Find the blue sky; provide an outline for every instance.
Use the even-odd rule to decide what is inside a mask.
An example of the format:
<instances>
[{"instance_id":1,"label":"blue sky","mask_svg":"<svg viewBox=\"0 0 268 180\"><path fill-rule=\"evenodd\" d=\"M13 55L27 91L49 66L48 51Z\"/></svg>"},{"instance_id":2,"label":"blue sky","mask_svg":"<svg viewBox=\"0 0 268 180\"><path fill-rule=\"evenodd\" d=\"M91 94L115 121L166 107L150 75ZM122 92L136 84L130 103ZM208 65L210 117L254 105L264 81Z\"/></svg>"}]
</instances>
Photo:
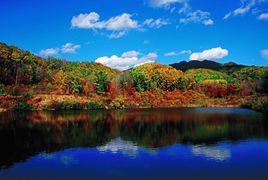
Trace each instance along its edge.
<instances>
[{"instance_id":1,"label":"blue sky","mask_svg":"<svg viewBox=\"0 0 268 180\"><path fill-rule=\"evenodd\" d=\"M224 0L220 1L210 0L105 0L26 0L0 0L0 41L27 50L44 57L50 55L74 61L97 61L112 67L120 69L125 69L142 63L154 61L166 64L193 59L201 60L208 59L223 63L231 61L248 65L268 65L268 0Z\"/></svg>"}]
</instances>

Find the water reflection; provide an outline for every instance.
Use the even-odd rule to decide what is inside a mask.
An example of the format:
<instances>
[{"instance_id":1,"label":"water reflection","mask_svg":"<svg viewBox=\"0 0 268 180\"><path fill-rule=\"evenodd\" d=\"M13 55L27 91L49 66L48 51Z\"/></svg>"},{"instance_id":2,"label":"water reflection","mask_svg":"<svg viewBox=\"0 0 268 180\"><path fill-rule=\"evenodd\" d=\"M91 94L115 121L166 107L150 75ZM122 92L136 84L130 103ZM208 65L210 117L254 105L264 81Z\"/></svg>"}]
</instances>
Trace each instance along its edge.
<instances>
[{"instance_id":1,"label":"water reflection","mask_svg":"<svg viewBox=\"0 0 268 180\"><path fill-rule=\"evenodd\" d=\"M204 146L196 145L192 147L192 153L195 155L199 156L203 156L209 159L215 160L218 161L223 161L228 159L232 156L231 155L230 149L226 148L227 147L211 146Z\"/></svg>"},{"instance_id":2,"label":"water reflection","mask_svg":"<svg viewBox=\"0 0 268 180\"><path fill-rule=\"evenodd\" d=\"M262 114L256 113L251 111L236 109L207 109L194 108L190 109L159 109L104 111L79 111L57 112L46 112L40 111L23 113L23 112L16 113L8 112L0 116L0 140L1 144L0 155L0 164L1 168L7 168L18 162L24 161L30 157L41 153L44 159L54 158L49 153L72 148L82 147L87 148L94 148L103 153L109 152L114 154L119 153L132 157L136 157L141 147L149 152L156 153L157 149L179 143L182 144L192 144L192 154L220 161L226 160L231 157L229 149L216 147L213 144L226 140L233 142L239 141L245 139L259 138L263 139L268 137L268 124ZM67 156L63 156L60 161L64 164L78 163L73 157Z\"/></svg>"},{"instance_id":3,"label":"water reflection","mask_svg":"<svg viewBox=\"0 0 268 180\"><path fill-rule=\"evenodd\" d=\"M134 157L137 155L138 151L138 146L133 143L129 141L122 140L121 138L117 138L110 141L110 142L102 146L97 147L98 150L102 152L122 153L125 155L129 156Z\"/></svg>"}]
</instances>

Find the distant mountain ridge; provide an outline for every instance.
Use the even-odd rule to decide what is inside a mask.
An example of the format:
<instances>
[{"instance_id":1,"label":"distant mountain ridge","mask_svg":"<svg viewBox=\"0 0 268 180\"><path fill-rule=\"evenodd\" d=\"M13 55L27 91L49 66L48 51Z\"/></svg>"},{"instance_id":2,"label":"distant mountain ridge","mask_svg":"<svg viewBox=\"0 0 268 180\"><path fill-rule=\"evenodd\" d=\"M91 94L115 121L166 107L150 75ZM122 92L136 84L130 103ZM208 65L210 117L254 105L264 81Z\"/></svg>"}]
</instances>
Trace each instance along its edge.
<instances>
[{"instance_id":1,"label":"distant mountain ridge","mask_svg":"<svg viewBox=\"0 0 268 180\"><path fill-rule=\"evenodd\" d=\"M236 68L234 69L240 68L247 67L243 65L239 65L233 62L230 62L223 64L213 61L207 60L201 61L195 60L193 60L188 62L186 61L182 61L178 63L174 63L169 65L178 70L184 71L184 72L190 69L196 69L203 68L207 69L216 70L230 69Z\"/></svg>"}]
</instances>

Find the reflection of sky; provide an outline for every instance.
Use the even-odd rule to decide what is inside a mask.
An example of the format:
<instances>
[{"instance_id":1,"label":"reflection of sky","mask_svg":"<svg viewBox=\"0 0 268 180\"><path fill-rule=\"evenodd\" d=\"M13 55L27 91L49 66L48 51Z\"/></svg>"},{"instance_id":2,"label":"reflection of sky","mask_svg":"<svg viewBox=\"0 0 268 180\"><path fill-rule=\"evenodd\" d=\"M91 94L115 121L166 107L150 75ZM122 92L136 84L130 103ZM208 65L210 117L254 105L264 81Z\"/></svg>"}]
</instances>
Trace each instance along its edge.
<instances>
[{"instance_id":1,"label":"reflection of sky","mask_svg":"<svg viewBox=\"0 0 268 180\"><path fill-rule=\"evenodd\" d=\"M50 160L54 158L54 154L46 153L42 153L41 152L40 157L46 160Z\"/></svg>"},{"instance_id":2,"label":"reflection of sky","mask_svg":"<svg viewBox=\"0 0 268 180\"><path fill-rule=\"evenodd\" d=\"M56 155L54 152L53 154L47 153L41 153L40 156L43 160L54 161L60 162L62 164L67 165L65 166L71 165L78 164L78 162L74 157L73 155L67 154L60 154L56 156Z\"/></svg>"},{"instance_id":3,"label":"reflection of sky","mask_svg":"<svg viewBox=\"0 0 268 180\"><path fill-rule=\"evenodd\" d=\"M197 156L201 156L206 157L206 158L215 160L219 161L223 161L228 159L232 157L231 156L230 150L225 147L215 146L203 146L199 145L201 146L193 146L192 149L192 153Z\"/></svg>"},{"instance_id":4,"label":"reflection of sky","mask_svg":"<svg viewBox=\"0 0 268 180\"><path fill-rule=\"evenodd\" d=\"M77 179L81 175L85 179L145 179L174 179L234 179L234 172L237 179L267 179L268 155L267 157L268 144L267 140L257 141L259 140L251 140L234 143L224 142L209 146L205 145L176 144L155 149L156 154L152 156L145 147L140 147L129 141L122 140L120 137L102 146L94 148L74 148L56 152L48 153L43 153L34 157L30 158L26 161L15 164L14 167L0 171L0 179L21 179L22 176L26 179L36 179L36 177L42 177L42 179L54 179L55 175L61 179Z\"/></svg>"},{"instance_id":5,"label":"reflection of sky","mask_svg":"<svg viewBox=\"0 0 268 180\"><path fill-rule=\"evenodd\" d=\"M138 151L138 146L133 143L129 141L122 140L121 138L117 138L110 141L110 142L102 146L97 147L97 149L101 152L111 152L115 154L119 152L129 156L134 157L137 155Z\"/></svg>"}]
</instances>

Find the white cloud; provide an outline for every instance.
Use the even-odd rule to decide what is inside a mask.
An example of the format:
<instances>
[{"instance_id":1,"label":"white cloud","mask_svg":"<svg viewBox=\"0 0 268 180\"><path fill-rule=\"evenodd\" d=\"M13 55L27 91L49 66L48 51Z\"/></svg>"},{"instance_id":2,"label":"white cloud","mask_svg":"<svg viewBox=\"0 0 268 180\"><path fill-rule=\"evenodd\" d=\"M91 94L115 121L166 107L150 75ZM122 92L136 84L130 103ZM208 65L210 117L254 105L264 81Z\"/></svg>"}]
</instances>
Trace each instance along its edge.
<instances>
[{"instance_id":1,"label":"white cloud","mask_svg":"<svg viewBox=\"0 0 268 180\"><path fill-rule=\"evenodd\" d=\"M80 14L76 16L73 16L72 20L71 21L71 26L74 28L95 29L111 31L114 31L106 37L113 39L119 38L125 35L128 30L135 29L139 28L138 21L132 19L132 15L127 13L124 13L120 15L113 17L112 17L107 20L100 21L100 15L95 12L91 12L87 14Z\"/></svg>"},{"instance_id":2,"label":"white cloud","mask_svg":"<svg viewBox=\"0 0 268 180\"><path fill-rule=\"evenodd\" d=\"M63 45L62 44L61 48L49 48L45 50L41 50L39 53L40 55L47 56L52 56L57 55L61 50L61 53L65 54L70 53L76 53L76 50L80 48L81 47L80 45L76 45L72 43L67 43Z\"/></svg>"},{"instance_id":3,"label":"white cloud","mask_svg":"<svg viewBox=\"0 0 268 180\"><path fill-rule=\"evenodd\" d=\"M173 52L168 52L163 55L166 56L168 57L171 56L178 56L179 54L179 53L172 51Z\"/></svg>"},{"instance_id":4,"label":"white cloud","mask_svg":"<svg viewBox=\"0 0 268 180\"><path fill-rule=\"evenodd\" d=\"M223 18L223 19L227 19L232 16L243 15L247 13L254 8L257 3L261 3L267 0L240 0L241 2L241 6L238 8L234 10L227 13Z\"/></svg>"},{"instance_id":5,"label":"white cloud","mask_svg":"<svg viewBox=\"0 0 268 180\"><path fill-rule=\"evenodd\" d=\"M183 2L185 0L146 0L148 1L150 6L155 7L164 7L168 6L172 4L179 3Z\"/></svg>"},{"instance_id":6,"label":"white cloud","mask_svg":"<svg viewBox=\"0 0 268 180\"><path fill-rule=\"evenodd\" d=\"M229 53L227 49L223 49L220 47L216 47L218 48L213 48L208 50L202 51L204 52L193 53L190 55L189 60L201 60L199 61L206 60L215 60L220 59L228 55Z\"/></svg>"},{"instance_id":7,"label":"white cloud","mask_svg":"<svg viewBox=\"0 0 268 180\"><path fill-rule=\"evenodd\" d=\"M151 52L149 53L146 55L145 55L139 59L137 63L133 66L136 66L134 67L139 66L146 63L155 62L156 58L157 60L158 55L155 53Z\"/></svg>"},{"instance_id":8,"label":"white cloud","mask_svg":"<svg viewBox=\"0 0 268 180\"><path fill-rule=\"evenodd\" d=\"M263 20L268 20L268 13L263 13L259 15L258 18L258 19Z\"/></svg>"},{"instance_id":9,"label":"white cloud","mask_svg":"<svg viewBox=\"0 0 268 180\"><path fill-rule=\"evenodd\" d=\"M232 14L232 12L230 12L226 14L225 15L223 18L224 19L228 19Z\"/></svg>"},{"instance_id":10,"label":"white cloud","mask_svg":"<svg viewBox=\"0 0 268 180\"><path fill-rule=\"evenodd\" d=\"M123 58L128 58L137 57L139 54L139 52L135 51L126 51L128 52L124 52L122 55Z\"/></svg>"},{"instance_id":11,"label":"white cloud","mask_svg":"<svg viewBox=\"0 0 268 180\"><path fill-rule=\"evenodd\" d=\"M59 50L59 48L50 48L48 49L42 50L38 53L45 56L53 56L58 54Z\"/></svg>"},{"instance_id":12,"label":"white cloud","mask_svg":"<svg viewBox=\"0 0 268 180\"><path fill-rule=\"evenodd\" d=\"M143 26L147 26L151 28L159 28L165 25L168 25L169 23L169 21L165 19L159 18L155 20L156 19L149 18L151 19L146 19L143 24Z\"/></svg>"},{"instance_id":13,"label":"white cloud","mask_svg":"<svg viewBox=\"0 0 268 180\"><path fill-rule=\"evenodd\" d=\"M182 51L178 53L180 54L191 54L193 52L190 50L182 50Z\"/></svg>"},{"instance_id":14,"label":"white cloud","mask_svg":"<svg viewBox=\"0 0 268 180\"><path fill-rule=\"evenodd\" d=\"M62 53L76 53L76 50L80 48L82 46L78 45L74 45L73 43L65 43L67 44L63 45L61 49Z\"/></svg>"},{"instance_id":15,"label":"white cloud","mask_svg":"<svg viewBox=\"0 0 268 180\"><path fill-rule=\"evenodd\" d=\"M105 21L100 21L100 16L99 14L95 12L90 12L92 13L84 14L79 14L78 16L74 16L71 21L72 28L73 27L79 28L94 29L104 29L114 31L119 31L133 29L138 28L138 22L132 19L132 15L125 13L111 18Z\"/></svg>"},{"instance_id":16,"label":"white cloud","mask_svg":"<svg viewBox=\"0 0 268 180\"><path fill-rule=\"evenodd\" d=\"M183 54L190 54L193 52L190 50L183 50L179 52L174 51L165 53L164 56L177 56Z\"/></svg>"},{"instance_id":17,"label":"white cloud","mask_svg":"<svg viewBox=\"0 0 268 180\"><path fill-rule=\"evenodd\" d=\"M213 25L214 23L214 22L210 17L210 13L205 11L200 10L196 10L196 11L189 12L185 14L186 16L185 18L181 18L180 21L180 22L185 24L188 23L192 22L197 23L202 23L204 25Z\"/></svg>"},{"instance_id":18,"label":"white cloud","mask_svg":"<svg viewBox=\"0 0 268 180\"><path fill-rule=\"evenodd\" d=\"M261 54L264 59L268 60L268 49L264 49L260 51Z\"/></svg>"},{"instance_id":19,"label":"white cloud","mask_svg":"<svg viewBox=\"0 0 268 180\"><path fill-rule=\"evenodd\" d=\"M207 19L207 20L202 21L202 24L207 25L213 25L214 23L215 22L211 19Z\"/></svg>"},{"instance_id":20,"label":"white cloud","mask_svg":"<svg viewBox=\"0 0 268 180\"><path fill-rule=\"evenodd\" d=\"M127 34L127 32L134 29L143 31L142 30L143 27L158 28L165 25L169 24L168 20L160 18L156 19L152 19L152 18L147 19L142 23L140 25L138 21L133 19L131 14L125 13L122 14L114 17L110 17L109 19L105 20L100 20L100 16L98 13L94 12L89 12L91 13L80 14L76 16L73 16L71 21L71 25L73 28L77 28L88 29L104 31L104 32L99 33L105 35L109 38L112 39L116 39L121 37Z\"/></svg>"},{"instance_id":21,"label":"white cloud","mask_svg":"<svg viewBox=\"0 0 268 180\"><path fill-rule=\"evenodd\" d=\"M214 21L210 18L210 14L211 13L200 10L192 10L192 8L189 3L189 0L147 0L147 1L151 7L164 7L172 13L173 12L176 10L176 7L171 7L172 4L177 4L177 3L181 5L180 10L179 8L178 13L183 15L186 17L180 18L180 23L184 23L184 24L192 22L196 23L200 23L207 26L209 25L213 25L214 23Z\"/></svg>"},{"instance_id":22,"label":"white cloud","mask_svg":"<svg viewBox=\"0 0 268 180\"><path fill-rule=\"evenodd\" d=\"M127 33L124 31L120 31L118 32L114 32L106 36L109 38L112 39L117 39L122 37Z\"/></svg>"},{"instance_id":23,"label":"white cloud","mask_svg":"<svg viewBox=\"0 0 268 180\"><path fill-rule=\"evenodd\" d=\"M147 55L141 56L140 57L140 53L136 51L127 51L129 52L125 52L120 56L118 56L114 55L110 57L105 56L103 57L98 58L94 61L103 64L112 68L114 68L120 70L126 70L132 67L140 65L146 63L150 62L154 62L158 56L154 53L148 53Z\"/></svg>"},{"instance_id":24,"label":"white cloud","mask_svg":"<svg viewBox=\"0 0 268 180\"><path fill-rule=\"evenodd\" d=\"M185 14L190 12L191 11L191 7L188 2L188 0L184 0L182 3L182 6L179 10L179 14Z\"/></svg>"},{"instance_id":25,"label":"white cloud","mask_svg":"<svg viewBox=\"0 0 268 180\"><path fill-rule=\"evenodd\" d=\"M109 30L115 30L113 31L121 30L125 30L134 29L138 27L138 22L132 19L131 20L132 15L125 13L124 14L114 17L110 18L109 20L104 23L106 24L105 27Z\"/></svg>"}]
</instances>

